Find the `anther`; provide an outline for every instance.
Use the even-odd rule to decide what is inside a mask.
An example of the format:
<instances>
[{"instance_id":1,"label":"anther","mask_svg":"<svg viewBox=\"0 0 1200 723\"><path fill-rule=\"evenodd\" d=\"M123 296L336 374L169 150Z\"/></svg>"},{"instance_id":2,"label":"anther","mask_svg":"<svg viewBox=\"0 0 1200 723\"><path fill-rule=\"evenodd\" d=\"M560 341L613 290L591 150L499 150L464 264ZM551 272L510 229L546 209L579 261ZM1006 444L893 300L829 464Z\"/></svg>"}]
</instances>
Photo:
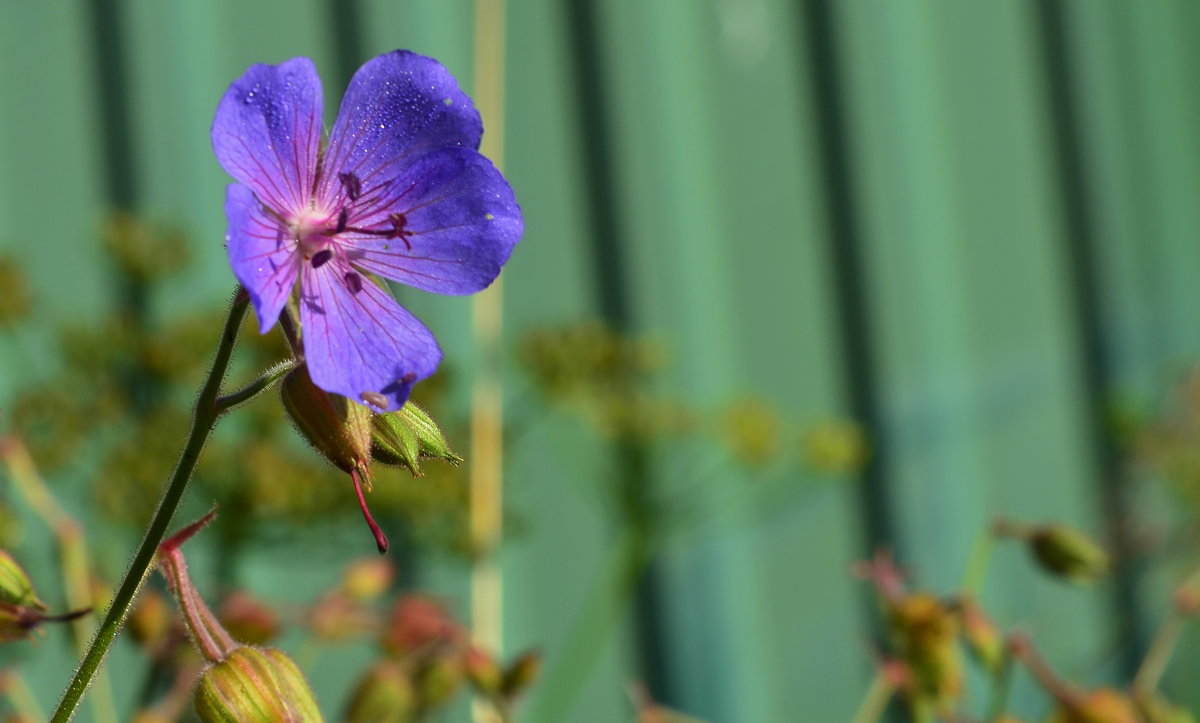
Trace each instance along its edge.
<instances>
[{"instance_id":1,"label":"anther","mask_svg":"<svg viewBox=\"0 0 1200 723\"><path fill-rule=\"evenodd\" d=\"M408 251L412 252L412 246L407 237L413 233L406 230L407 220L405 213L394 213L389 215L389 219L393 226L392 232L388 234L388 238L398 238L402 240Z\"/></svg>"},{"instance_id":2,"label":"anther","mask_svg":"<svg viewBox=\"0 0 1200 723\"><path fill-rule=\"evenodd\" d=\"M371 391L365 391L360 394L362 400L380 409L386 409L388 405L388 400L382 393Z\"/></svg>"},{"instance_id":3,"label":"anther","mask_svg":"<svg viewBox=\"0 0 1200 723\"><path fill-rule=\"evenodd\" d=\"M340 210L335 233L342 233L346 228L348 221L348 211L346 207L344 207Z\"/></svg>"},{"instance_id":4,"label":"anther","mask_svg":"<svg viewBox=\"0 0 1200 723\"><path fill-rule=\"evenodd\" d=\"M333 255L331 249L322 249L313 255L311 262L312 268L316 269L321 267L331 259Z\"/></svg>"},{"instance_id":5,"label":"anther","mask_svg":"<svg viewBox=\"0 0 1200 723\"><path fill-rule=\"evenodd\" d=\"M337 173L339 179L345 188L347 195L351 201L356 201L361 195L362 190L361 186L361 182L357 175L352 172Z\"/></svg>"},{"instance_id":6,"label":"anther","mask_svg":"<svg viewBox=\"0 0 1200 723\"><path fill-rule=\"evenodd\" d=\"M359 293L362 289L362 280L360 275L354 272L347 272L344 277L344 281L348 289L355 294Z\"/></svg>"}]
</instances>

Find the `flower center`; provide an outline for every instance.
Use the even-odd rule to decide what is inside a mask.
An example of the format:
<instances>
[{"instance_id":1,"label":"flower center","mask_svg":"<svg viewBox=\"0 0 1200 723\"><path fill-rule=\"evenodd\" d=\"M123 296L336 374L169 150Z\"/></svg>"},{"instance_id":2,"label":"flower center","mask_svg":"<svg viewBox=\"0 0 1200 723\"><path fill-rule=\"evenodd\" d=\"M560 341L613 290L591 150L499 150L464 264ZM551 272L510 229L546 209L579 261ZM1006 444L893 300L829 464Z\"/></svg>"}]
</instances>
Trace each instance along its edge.
<instances>
[{"instance_id":1,"label":"flower center","mask_svg":"<svg viewBox=\"0 0 1200 723\"><path fill-rule=\"evenodd\" d=\"M302 216L290 224L290 230L297 242L301 253L306 261L311 260L318 256L324 256L330 251L327 247L331 244L330 231L330 218L325 214L313 212Z\"/></svg>"}]
</instances>

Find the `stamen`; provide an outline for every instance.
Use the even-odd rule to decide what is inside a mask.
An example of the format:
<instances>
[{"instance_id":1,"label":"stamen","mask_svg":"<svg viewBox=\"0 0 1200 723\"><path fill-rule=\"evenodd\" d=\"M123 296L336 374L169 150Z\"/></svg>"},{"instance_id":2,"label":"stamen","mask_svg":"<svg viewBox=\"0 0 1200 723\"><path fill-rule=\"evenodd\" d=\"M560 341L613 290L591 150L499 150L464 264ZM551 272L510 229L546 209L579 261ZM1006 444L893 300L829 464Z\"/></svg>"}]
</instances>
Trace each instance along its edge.
<instances>
[{"instance_id":1,"label":"stamen","mask_svg":"<svg viewBox=\"0 0 1200 723\"><path fill-rule=\"evenodd\" d=\"M348 221L348 209L344 207L340 210L335 233L342 233L346 228Z\"/></svg>"},{"instance_id":2,"label":"stamen","mask_svg":"<svg viewBox=\"0 0 1200 723\"><path fill-rule=\"evenodd\" d=\"M316 269L321 267L331 259L333 255L331 249L322 249L312 256L311 262L312 268Z\"/></svg>"},{"instance_id":3,"label":"stamen","mask_svg":"<svg viewBox=\"0 0 1200 723\"><path fill-rule=\"evenodd\" d=\"M364 401L380 409L386 409L388 405L388 399L382 393L371 391L363 391L360 396Z\"/></svg>"},{"instance_id":4,"label":"stamen","mask_svg":"<svg viewBox=\"0 0 1200 723\"><path fill-rule=\"evenodd\" d=\"M354 272L347 272L344 277L344 281L348 289L355 294L359 293L362 289L362 280L360 275Z\"/></svg>"},{"instance_id":5,"label":"stamen","mask_svg":"<svg viewBox=\"0 0 1200 723\"><path fill-rule=\"evenodd\" d=\"M354 485L357 498L363 515L374 537L380 554L385 554L389 547L388 540L383 532L374 520L367 506L358 473L358 469L352 469L350 473Z\"/></svg>"},{"instance_id":6,"label":"stamen","mask_svg":"<svg viewBox=\"0 0 1200 723\"><path fill-rule=\"evenodd\" d=\"M337 174L345 189L347 195L351 201L357 201L362 193L361 182L357 175L352 172L345 172Z\"/></svg>"},{"instance_id":7,"label":"stamen","mask_svg":"<svg viewBox=\"0 0 1200 723\"><path fill-rule=\"evenodd\" d=\"M398 238L403 241L408 251L412 252L412 246L407 237L413 233L406 230L407 221L406 214L402 213L394 213L389 215L389 220L392 222L393 228L387 238Z\"/></svg>"}]
</instances>

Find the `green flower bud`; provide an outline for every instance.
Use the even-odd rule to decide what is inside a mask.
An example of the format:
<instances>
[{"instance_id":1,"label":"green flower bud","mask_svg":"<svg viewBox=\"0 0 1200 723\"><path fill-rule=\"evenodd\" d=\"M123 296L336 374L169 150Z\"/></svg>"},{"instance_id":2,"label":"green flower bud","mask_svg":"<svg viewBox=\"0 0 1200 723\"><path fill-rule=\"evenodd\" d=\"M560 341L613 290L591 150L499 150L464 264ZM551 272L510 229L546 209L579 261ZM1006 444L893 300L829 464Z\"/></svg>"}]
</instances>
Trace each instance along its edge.
<instances>
[{"instance_id":1,"label":"green flower bud","mask_svg":"<svg viewBox=\"0 0 1200 723\"><path fill-rule=\"evenodd\" d=\"M540 674L541 666L541 654L536 651L527 651L513 661L504 673L501 691L505 698L512 699L524 692L531 686Z\"/></svg>"},{"instance_id":2,"label":"green flower bud","mask_svg":"<svg viewBox=\"0 0 1200 723\"><path fill-rule=\"evenodd\" d=\"M346 723L408 723L415 709L415 694L412 682L403 666L393 661L382 660L370 668L352 693L345 715Z\"/></svg>"},{"instance_id":3,"label":"green flower bud","mask_svg":"<svg viewBox=\"0 0 1200 723\"><path fill-rule=\"evenodd\" d=\"M1131 700L1125 695L1113 689L1100 688L1089 692L1079 700L1060 703L1059 709L1049 718L1047 723L1139 723L1140 719Z\"/></svg>"},{"instance_id":4,"label":"green flower bud","mask_svg":"<svg viewBox=\"0 0 1200 723\"><path fill-rule=\"evenodd\" d=\"M963 637L968 649L972 653L982 666L994 675L1000 672L1006 656L1005 645L999 630L987 616L974 598L967 596L960 599L958 610Z\"/></svg>"},{"instance_id":5,"label":"green flower bud","mask_svg":"<svg viewBox=\"0 0 1200 723\"><path fill-rule=\"evenodd\" d=\"M405 467L416 477L424 476L419 464L419 458L435 458L457 465L464 460L452 451L441 429L428 413L412 402L407 402L399 411L375 415L372 419L372 444L371 449L374 459L382 464Z\"/></svg>"},{"instance_id":6,"label":"green flower bud","mask_svg":"<svg viewBox=\"0 0 1200 723\"><path fill-rule=\"evenodd\" d=\"M324 721L313 695L302 673L288 657L278 650L241 647L233 651L222 660L209 666L202 674L193 699L196 712L205 723L303 723Z\"/></svg>"},{"instance_id":7,"label":"green flower bud","mask_svg":"<svg viewBox=\"0 0 1200 723\"><path fill-rule=\"evenodd\" d=\"M388 590L395 576L394 566L388 561L378 558L364 558L352 562L346 567L343 573L340 589L351 598L360 602L370 602L379 598Z\"/></svg>"},{"instance_id":8,"label":"green flower bud","mask_svg":"<svg viewBox=\"0 0 1200 723\"><path fill-rule=\"evenodd\" d=\"M46 607L37 597L30 579L23 569L7 552L0 550L0 603L6 603L13 606L25 606L45 610Z\"/></svg>"},{"instance_id":9,"label":"green flower bud","mask_svg":"<svg viewBox=\"0 0 1200 723\"><path fill-rule=\"evenodd\" d=\"M339 395L335 395L320 389L312 382L305 364L288 373L281 384L281 394L284 407L300 433L316 451L341 470L347 472L365 470L370 460L372 412L366 407Z\"/></svg>"},{"instance_id":10,"label":"green flower bud","mask_svg":"<svg viewBox=\"0 0 1200 723\"><path fill-rule=\"evenodd\" d=\"M464 665L467 678L480 695L491 698L499 697L502 692L503 674L495 659L491 655L476 647L470 647L464 655Z\"/></svg>"},{"instance_id":11,"label":"green flower bud","mask_svg":"<svg viewBox=\"0 0 1200 723\"><path fill-rule=\"evenodd\" d=\"M1055 523L1034 528L1029 533L1028 542L1032 553L1043 569L1052 574L1077 582L1092 582L1108 573L1110 566L1109 556L1097 543L1082 533L1064 525Z\"/></svg>"},{"instance_id":12,"label":"green flower bud","mask_svg":"<svg viewBox=\"0 0 1200 723\"><path fill-rule=\"evenodd\" d=\"M449 701L458 689L464 677L464 672L461 657L452 650L445 650L436 654L425 662L415 673L415 686L421 709L426 711L434 709Z\"/></svg>"}]
</instances>

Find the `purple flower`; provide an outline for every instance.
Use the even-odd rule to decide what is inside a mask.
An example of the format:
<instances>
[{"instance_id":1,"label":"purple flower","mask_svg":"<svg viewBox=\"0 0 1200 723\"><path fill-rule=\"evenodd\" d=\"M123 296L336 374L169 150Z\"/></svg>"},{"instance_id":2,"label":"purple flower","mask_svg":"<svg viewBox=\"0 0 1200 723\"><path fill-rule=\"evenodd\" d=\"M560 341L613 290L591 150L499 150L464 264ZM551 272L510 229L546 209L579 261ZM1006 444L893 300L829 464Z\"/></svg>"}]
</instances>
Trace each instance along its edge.
<instances>
[{"instance_id":1,"label":"purple flower","mask_svg":"<svg viewBox=\"0 0 1200 723\"><path fill-rule=\"evenodd\" d=\"M212 130L213 149L222 167L239 182L227 187L227 250L234 273L250 294L263 334L272 328L297 284L305 358L313 381L320 388L387 411L402 407L414 382L434 373L442 354L430 331L367 274L372 274L440 294L470 294L486 288L496 277L523 232L522 217L511 188L494 166L477 151L483 128L478 113L447 70L436 61L404 50L370 59L352 78L327 143L323 143L322 88L311 59L295 58L277 66L255 65L230 86L219 104Z\"/></svg>"}]
</instances>

